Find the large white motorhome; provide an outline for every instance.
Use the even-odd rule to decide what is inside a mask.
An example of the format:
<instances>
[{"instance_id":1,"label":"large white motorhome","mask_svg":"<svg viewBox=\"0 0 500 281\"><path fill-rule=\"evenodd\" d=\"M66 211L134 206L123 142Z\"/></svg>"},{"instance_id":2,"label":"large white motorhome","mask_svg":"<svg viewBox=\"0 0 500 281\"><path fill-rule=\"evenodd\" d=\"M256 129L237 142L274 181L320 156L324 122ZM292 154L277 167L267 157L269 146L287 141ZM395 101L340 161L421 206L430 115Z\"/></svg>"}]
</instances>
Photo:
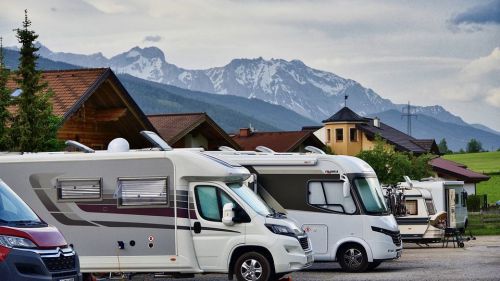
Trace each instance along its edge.
<instances>
[{"instance_id":1,"label":"large white motorhome","mask_svg":"<svg viewBox=\"0 0 500 281\"><path fill-rule=\"evenodd\" d=\"M398 186L394 187L382 187L385 190L389 208L395 217L398 224L403 242L420 243L430 243L441 242L444 234L446 216L446 212L437 212L430 191L424 188L412 187L403 187Z\"/></svg>"},{"instance_id":2,"label":"large white motorhome","mask_svg":"<svg viewBox=\"0 0 500 281\"><path fill-rule=\"evenodd\" d=\"M464 188L464 181L451 181L435 179L431 179L420 181L411 180L411 184L413 187L424 188L430 191L437 211L440 212L442 211L447 213L447 222L446 226L450 228L455 228L459 230L463 233L468 225L468 218L466 202L467 198L467 193ZM409 186L409 182L401 182L400 186Z\"/></svg>"},{"instance_id":3,"label":"large white motorhome","mask_svg":"<svg viewBox=\"0 0 500 281\"><path fill-rule=\"evenodd\" d=\"M241 164L250 170L254 175L248 183L270 206L296 220L307 233L312 241L315 261L338 261L343 269L350 271L362 271L376 267L383 261L399 258L402 251L400 231L393 215L389 213L385 204L383 193L374 170L365 162L358 158L347 156L337 156L314 153L303 154L297 153L275 153L267 149L260 149L268 152L232 151L217 151L203 152L204 154L223 158Z\"/></svg>"},{"instance_id":4,"label":"large white motorhome","mask_svg":"<svg viewBox=\"0 0 500 281\"><path fill-rule=\"evenodd\" d=\"M224 161L212 156L189 150L112 152L129 145L118 142L117 147L93 153L40 153L0 156L0 177L47 222L58 227L79 253L82 272L154 272L186 274L217 272L228 273L231 280L234 274L238 280L271 280L287 273L308 267L313 261L310 243L307 235L292 221L276 213L247 187L243 183L251 174L242 166Z\"/></svg>"}]
</instances>

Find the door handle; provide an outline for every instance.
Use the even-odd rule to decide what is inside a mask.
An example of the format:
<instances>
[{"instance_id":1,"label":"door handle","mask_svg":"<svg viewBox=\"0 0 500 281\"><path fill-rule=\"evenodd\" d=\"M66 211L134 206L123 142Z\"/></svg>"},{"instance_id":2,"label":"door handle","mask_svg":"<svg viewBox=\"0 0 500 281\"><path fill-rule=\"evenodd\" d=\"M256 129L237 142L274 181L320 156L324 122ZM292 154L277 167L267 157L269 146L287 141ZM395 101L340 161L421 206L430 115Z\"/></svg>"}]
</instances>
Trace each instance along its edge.
<instances>
[{"instance_id":1,"label":"door handle","mask_svg":"<svg viewBox=\"0 0 500 281\"><path fill-rule=\"evenodd\" d=\"M201 228L201 223L199 221L195 221L197 222L194 222L193 229L194 233L199 234L197 233L201 233L202 227Z\"/></svg>"}]
</instances>

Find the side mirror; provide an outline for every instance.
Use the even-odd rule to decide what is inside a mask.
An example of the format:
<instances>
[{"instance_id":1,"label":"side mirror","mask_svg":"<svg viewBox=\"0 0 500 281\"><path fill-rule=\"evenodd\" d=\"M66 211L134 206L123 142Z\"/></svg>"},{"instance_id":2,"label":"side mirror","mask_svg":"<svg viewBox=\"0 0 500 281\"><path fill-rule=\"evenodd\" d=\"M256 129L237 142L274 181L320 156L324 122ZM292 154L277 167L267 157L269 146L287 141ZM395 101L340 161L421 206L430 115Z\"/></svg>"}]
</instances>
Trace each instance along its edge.
<instances>
[{"instance_id":1,"label":"side mirror","mask_svg":"<svg viewBox=\"0 0 500 281\"><path fill-rule=\"evenodd\" d=\"M350 184L348 180L346 180L348 179L344 180L343 185L343 194L344 198L350 197Z\"/></svg>"},{"instance_id":2,"label":"side mirror","mask_svg":"<svg viewBox=\"0 0 500 281\"><path fill-rule=\"evenodd\" d=\"M234 224L234 223L233 219L235 215L234 212L234 204L232 203L225 203L223 207L223 212L222 223L227 226L233 226Z\"/></svg>"}]
</instances>

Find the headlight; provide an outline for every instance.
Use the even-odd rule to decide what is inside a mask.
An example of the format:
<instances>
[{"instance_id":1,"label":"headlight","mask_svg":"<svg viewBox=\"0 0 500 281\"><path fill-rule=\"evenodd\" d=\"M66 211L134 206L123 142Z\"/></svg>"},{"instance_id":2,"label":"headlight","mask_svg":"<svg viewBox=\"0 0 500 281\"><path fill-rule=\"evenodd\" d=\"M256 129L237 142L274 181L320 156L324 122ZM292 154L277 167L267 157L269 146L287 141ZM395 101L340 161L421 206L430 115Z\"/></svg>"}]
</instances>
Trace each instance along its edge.
<instances>
[{"instance_id":1,"label":"headlight","mask_svg":"<svg viewBox=\"0 0 500 281\"><path fill-rule=\"evenodd\" d=\"M5 247L12 248L35 248L37 247L31 240L19 237L11 236L0 235L0 245Z\"/></svg>"},{"instance_id":2,"label":"headlight","mask_svg":"<svg viewBox=\"0 0 500 281\"><path fill-rule=\"evenodd\" d=\"M266 227L271 231L276 234L282 235L291 236L295 237L295 233L289 227L281 225L271 224L265 224Z\"/></svg>"}]
</instances>

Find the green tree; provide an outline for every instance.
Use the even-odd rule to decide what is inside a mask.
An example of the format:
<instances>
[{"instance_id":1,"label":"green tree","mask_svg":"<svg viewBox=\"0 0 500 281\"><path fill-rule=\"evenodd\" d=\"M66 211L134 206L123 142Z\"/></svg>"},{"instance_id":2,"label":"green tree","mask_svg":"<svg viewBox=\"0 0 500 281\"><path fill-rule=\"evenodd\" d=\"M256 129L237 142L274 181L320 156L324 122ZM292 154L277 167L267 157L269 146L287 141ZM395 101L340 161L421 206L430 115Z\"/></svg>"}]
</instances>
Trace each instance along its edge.
<instances>
[{"instance_id":1,"label":"green tree","mask_svg":"<svg viewBox=\"0 0 500 281\"><path fill-rule=\"evenodd\" d=\"M11 114L8 110L8 106L10 105L11 98L9 89L7 87L7 83L10 75L10 71L6 67L4 63L3 48L2 41L2 37L0 37L0 151L4 151L10 149L10 140L9 123L11 118Z\"/></svg>"},{"instance_id":2,"label":"green tree","mask_svg":"<svg viewBox=\"0 0 500 281\"><path fill-rule=\"evenodd\" d=\"M473 138L467 143L466 150L469 153L473 153L480 152L483 150L481 142L480 142L474 138Z\"/></svg>"},{"instance_id":3,"label":"green tree","mask_svg":"<svg viewBox=\"0 0 500 281\"><path fill-rule=\"evenodd\" d=\"M445 138L444 138L439 142L438 146L440 153L445 154L449 154L453 152L448 148L447 143Z\"/></svg>"},{"instance_id":4,"label":"green tree","mask_svg":"<svg viewBox=\"0 0 500 281\"><path fill-rule=\"evenodd\" d=\"M41 71L36 70L36 64L38 57L35 53L40 49L35 47L34 43L38 36L33 30L30 30L31 22L28 18L27 11L25 9L25 18L23 22L22 28L15 29L18 41L21 45L18 71L16 80L22 92L14 101L17 108L17 112L13 119L12 128L12 136L15 141L13 150L17 151L28 152L50 151L57 150L61 147L61 143L57 139L57 131L62 119L54 115L50 98L54 94L48 86L47 82L43 82L41 78Z\"/></svg>"},{"instance_id":5,"label":"green tree","mask_svg":"<svg viewBox=\"0 0 500 281\"><path fill-rule=\"evenodd\" d=\"M430 155L421 155L417 157L412 154L404 153L396 151L393 146L389 145L378 136L376 136L373 149L360 152L357 156L367 162L375 171L380 182L386 184L393 185L403 180L403 176L408 176L413 179L419 179L433 175L428 161L433 157Z\"/></svg>"}]
</instances>

